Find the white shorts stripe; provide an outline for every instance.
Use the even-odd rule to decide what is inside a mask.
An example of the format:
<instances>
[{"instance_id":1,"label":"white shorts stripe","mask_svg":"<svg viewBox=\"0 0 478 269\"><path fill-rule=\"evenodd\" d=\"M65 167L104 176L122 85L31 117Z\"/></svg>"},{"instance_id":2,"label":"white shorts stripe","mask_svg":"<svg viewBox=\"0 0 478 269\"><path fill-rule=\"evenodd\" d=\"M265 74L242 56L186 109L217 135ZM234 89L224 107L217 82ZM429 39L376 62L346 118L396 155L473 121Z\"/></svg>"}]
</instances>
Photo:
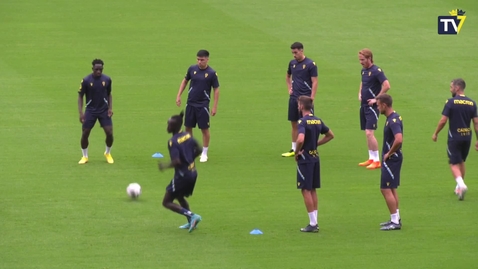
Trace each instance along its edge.
<instances>
[{"instance_id":1,"label":"white shorts stripe","mask_svg":"<svg viewBox=\"0 0 478 269\"><path fill-rule=\"evenodd\" d=\"M383 165L386 169L390 175L393 180L394 178L394 176L391 170L386 163L387 162L383 162Z\"/></svg>"},{"instance_id":2,"label":"white shorts stripe","mask_svg":"<svg viewBox=\"0 0 478 269\"><path fill-rule=\"evenodd\" d=\"M374 113L374 114L377 120L378 120L378 116L374 109L371 107L368 108Z\"/></svg>"},{"instance_id":3,"label":"white shorts stripe","mask_svg":"<svg viewBox=\"0 0 478 269\"><path fill-rule=\"evenodd\" d=\"M305 180L305 178L299 168L299 166L297 166L297 169L298 173L302 179L303 180Z\"/></svg>"}]
</instances>

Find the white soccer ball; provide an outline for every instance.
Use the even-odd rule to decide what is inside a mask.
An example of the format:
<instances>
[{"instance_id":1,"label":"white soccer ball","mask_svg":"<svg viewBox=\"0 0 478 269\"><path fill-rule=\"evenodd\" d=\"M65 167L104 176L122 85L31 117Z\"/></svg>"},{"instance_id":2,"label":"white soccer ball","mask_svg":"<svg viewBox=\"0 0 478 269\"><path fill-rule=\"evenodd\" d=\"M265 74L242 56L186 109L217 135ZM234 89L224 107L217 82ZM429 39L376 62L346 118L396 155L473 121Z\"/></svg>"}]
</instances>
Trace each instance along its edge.
<instances>
[{"instance_id":1,"label":"white soccer ball","mask_svg":"<svg viewBox=\"0 0 478 269\"><path fill-rule=\"evenodd\" d=\"M129 197L133 198L138 198L140 196L141 192L141 186L137 183L132 183L127 186L126 191Z\"/></svg>"}]
</instances>

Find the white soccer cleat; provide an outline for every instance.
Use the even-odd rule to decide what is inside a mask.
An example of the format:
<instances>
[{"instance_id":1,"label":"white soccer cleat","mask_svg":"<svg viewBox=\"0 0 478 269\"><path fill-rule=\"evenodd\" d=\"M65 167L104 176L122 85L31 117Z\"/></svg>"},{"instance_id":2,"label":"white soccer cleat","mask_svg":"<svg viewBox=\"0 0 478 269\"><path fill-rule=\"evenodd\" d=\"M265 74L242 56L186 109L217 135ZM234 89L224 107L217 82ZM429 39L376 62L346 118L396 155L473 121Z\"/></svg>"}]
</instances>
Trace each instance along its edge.
<instances>
[{"instance_id":1,"label":"white soccer cleat","mask_svg":"<svg viewBox=\"0 0 478 269\"><path fill-rule=\"evenodd\" d=\"M206 155L201 155L200 160L200 162L204 163L202 162L207 162L208 158Z\"/></svg>"},{"instance_id":2,"label":"white soccer cleat","mask_svg":"<svg viewBox=\"0 0 478 269\"><path fill-rule=\"evenodd\" d=\"M459 200L461 201L464 200L465 195L467 191L467 187L465 186L466 187L459 188L456 192L457 195Z\"/></svg>"}]
</instances>

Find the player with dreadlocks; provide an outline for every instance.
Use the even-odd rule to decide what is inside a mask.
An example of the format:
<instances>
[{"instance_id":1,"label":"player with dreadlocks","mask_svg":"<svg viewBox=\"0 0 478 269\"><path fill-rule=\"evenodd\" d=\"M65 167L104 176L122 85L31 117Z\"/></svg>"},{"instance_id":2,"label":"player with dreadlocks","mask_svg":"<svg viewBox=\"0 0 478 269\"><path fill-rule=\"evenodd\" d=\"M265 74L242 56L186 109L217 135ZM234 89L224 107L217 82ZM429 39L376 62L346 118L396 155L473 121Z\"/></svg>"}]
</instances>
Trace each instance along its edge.
<instances>
[{"instance_id":1,"label":"player with dreadlocks","mask_svg":"<svg viewBox=\"0 0 478 269\"><path fill-rule=\"evenodd\" d=\"M189 204L185 198L191 196L193 193L197 177L197 173L195 165L195 160L202 152L200 146L190 133L186 132L182 132L181 128L183 123L183 119L184 113L182 112L178 115L174 115L168 120L167 127L167 132L172 134L172 138L168 142L168 146L171 162L167 163L159 163L159 170L163 171L168 168L175 168L175 173L173 178L170 183L166 188L166 192L162 204L164 207L184 216L188 219L188 223L178 227L184 229L189 229L189 233L193 231L201 220L201 216L190 211ZM174 200L178 200L179 204L174 203Z\"/></svg>"}]
</instances>

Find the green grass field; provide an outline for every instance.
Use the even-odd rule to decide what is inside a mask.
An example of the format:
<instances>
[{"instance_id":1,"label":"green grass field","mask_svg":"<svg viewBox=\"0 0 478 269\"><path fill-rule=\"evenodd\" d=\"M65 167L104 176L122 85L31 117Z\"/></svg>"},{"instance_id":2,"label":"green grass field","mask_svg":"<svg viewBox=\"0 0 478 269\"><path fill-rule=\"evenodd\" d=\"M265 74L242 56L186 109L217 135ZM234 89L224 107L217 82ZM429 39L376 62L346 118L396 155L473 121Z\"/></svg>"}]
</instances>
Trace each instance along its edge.
<instances>
[{"instance_id":1,"label":"green grass field","mask_svg":"<svg viewBox=\"0 0 478 269\"><path fill-rule=\"evenodd\" d=\"M476 231L478 202L478 154L474 149L470 152L466 182L470 189L464 202L459 202L453 194L454 183L446 159L446 130L434 144L431 137L449 93L449 81L457 76L466 79L468 96L478 100L477 56L478 30L478 2L470 0L444 1L423 0L419 1L294 1L276 0L258 1L182 0L170 2L141 0L131 1L60 1L17 0L0 2L0 102L1 110L0 142L0 265L1 269L112 268L274 268L475 268L477 261L478 236ZM160 173L151 155L157 151L167 153L166 119L180 111L175 102L178 86L189 65L195 63L195 53L203 47L211 52L210 65L218 71L221 87L218 115L212 119L209 163L197 163L199 176L194 195L189 200L193 210L204 217L194 234L178 229L185 219L161 207L161 199L173 172ZM405 128L400 211L404 227L401 231L381 232L378 225L390 216L379 190L379 171L368 171L356 165L367 158L365 138L359 127L357 92L360 81L360 68L356 52L365 47L372 49L376 64L382 68L390 80L395 109L403 116ZM322 164L322 188L319 192L319 234L303 234L297 230L309 222L300 193L295 187L295 161L279 155L290 148L290 124L286 121L288 100L285 77L288 61L292 58L289 47L295 41L304 42L306 55L319 65L319 88L316 101L317 113L334 132L337 138L320 149ZM81 79L91 71L91 60L98 57L105 61L105 73L113 78L115 144L112 151L116 164L108 165L104 158L104 134L97 123L90 138L90 162L83 166L76 164L81 156L79 142L81 130L77 110L77 91ZM437 35L437 17L455 8L465 9L467 18L459 36L441 36ZM140 182L144 192L138 201L131 201L124 191L130 182ZM384 119L382 115L377 138L381 144ZM253 228L262 229L264 235L249 235Z\"/></svg>"}]
</instances>

